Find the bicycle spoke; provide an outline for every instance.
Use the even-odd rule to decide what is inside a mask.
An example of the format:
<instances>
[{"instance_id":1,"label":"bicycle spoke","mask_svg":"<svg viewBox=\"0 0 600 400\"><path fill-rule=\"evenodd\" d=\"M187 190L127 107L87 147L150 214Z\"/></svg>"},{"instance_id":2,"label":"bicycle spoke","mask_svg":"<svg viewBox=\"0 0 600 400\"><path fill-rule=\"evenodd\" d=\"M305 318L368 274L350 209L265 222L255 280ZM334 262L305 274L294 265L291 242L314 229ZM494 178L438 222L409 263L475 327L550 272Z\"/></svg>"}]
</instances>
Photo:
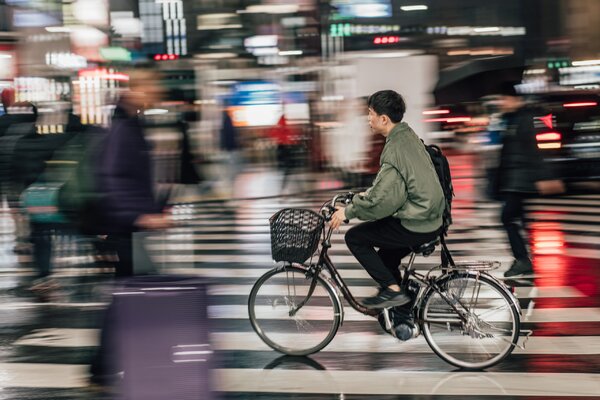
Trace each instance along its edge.
<instances>
[{"instance_id":1,"label":"bicycle spoke","mask_svg":"<svg viewBox=\"0 0 600 400\"><path fill-rule=\"evenodd\" d=\"M331 341L340 324L340 311L336 293L329 289L323 280L317 277L315 283L314 291L311 297L307 299L313 279L306 279L306 270L298 267L286 267L285 269L268 272L253 288L249 299L250 318L253 327L264 342L273 348L286 354L295 355L306 355L317 351ZM307 302L301 308L296 309L303 301ZM302 335L303 340L298 340L298 334ZM265 300L269 307L265 307Z\"/></svg>"},{"instance_id":2,"label":"bicycle spoke","mask_svg":"<svg viewBox=\"0 0 600 400\"><path fill-rule=\"evenodd\" d=\"M509 307L505 304L504 304L491 309L489 309L479 314L474 314L478 317L481 318L488 315L501 309L508 309Z\"/></svg>"}]
</instances>

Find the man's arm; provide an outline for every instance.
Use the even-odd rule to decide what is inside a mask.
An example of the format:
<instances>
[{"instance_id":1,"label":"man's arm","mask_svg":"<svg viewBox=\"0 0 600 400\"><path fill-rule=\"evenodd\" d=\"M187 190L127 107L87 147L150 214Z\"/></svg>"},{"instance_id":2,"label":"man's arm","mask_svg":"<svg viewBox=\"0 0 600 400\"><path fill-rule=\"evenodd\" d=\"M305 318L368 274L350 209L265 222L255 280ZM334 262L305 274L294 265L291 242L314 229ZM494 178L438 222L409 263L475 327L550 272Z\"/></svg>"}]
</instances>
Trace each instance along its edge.
<instances>
[{"instance_id":1,"label":"man's arm","mask_svg":"<svg viewBox=\"0 0 600 400\"><path fill-rule=\"evenodd\" d=\"M377 220L385 218L395 213L407 200L407 192L404 180L400 173L393 167L388 164L383 164L371 188L362 195L358 195L353 198L352 204L345 209L345 215L347 219L359 218L361 220Z\"/></svg>"}]
</instances>

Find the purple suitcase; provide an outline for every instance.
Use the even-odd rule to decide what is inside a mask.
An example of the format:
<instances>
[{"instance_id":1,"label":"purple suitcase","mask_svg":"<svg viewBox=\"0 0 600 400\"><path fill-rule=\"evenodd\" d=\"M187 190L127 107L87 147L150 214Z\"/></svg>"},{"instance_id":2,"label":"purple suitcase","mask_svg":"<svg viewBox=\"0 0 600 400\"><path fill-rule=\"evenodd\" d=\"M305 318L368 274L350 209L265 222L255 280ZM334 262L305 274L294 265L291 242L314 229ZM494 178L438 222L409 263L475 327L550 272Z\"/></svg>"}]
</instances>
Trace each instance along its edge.
<instances>
[{"instance_id":1,"label":"purple suitcase","mask_svg":"<svg viewBox=\"0 0 600 400\"><path fill-rule=\"evenodd\" d=\"M202 279L170 276L149 276L133 278L119 291L114 293L113 302L115 318L116 349L119 355L119 363L124 373L120 392L124 400L165 400L170 399L185 400L214 399L210 389L210 368L213 357L210 344L207 309L207 285Z\"/></svg>"}]
</instances>

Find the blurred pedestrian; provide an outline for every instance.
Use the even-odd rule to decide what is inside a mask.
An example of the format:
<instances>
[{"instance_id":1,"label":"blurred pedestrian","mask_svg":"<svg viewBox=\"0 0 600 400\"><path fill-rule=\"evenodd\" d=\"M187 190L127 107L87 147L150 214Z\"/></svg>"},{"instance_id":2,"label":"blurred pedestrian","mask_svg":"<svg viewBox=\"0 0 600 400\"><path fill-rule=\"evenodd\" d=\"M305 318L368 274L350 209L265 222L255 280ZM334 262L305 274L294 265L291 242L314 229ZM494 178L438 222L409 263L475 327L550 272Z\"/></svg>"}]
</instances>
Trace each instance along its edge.
<instances>
[{"instance_id":1,"label":"blurred pedestrian","mask_svg":"<svg viewBox=\"0 0 600 400\"><path fill-rule=\"evenodd\" d=\"M2 116L0 126L2 130L0 137L0 195L2 202L6 201L15 222L16 243L14 249L15 253L24 253L29 251L31 247L28 224L26 217L21 211L19 196L22 188L15 181L15 169L20 165L21 161L15 154L15 150L20 139L26 135L36 134L37 108L31 103L24 102L13 103L15 92L4 90L2 94L2 100L7 114Z\"/></svg>"},{"instance_id":2,"label":"blurred pedestrian","mask_svg":"<svg viewBox=\"0 0 600 400\"><path fill-rule=\"evenodd\" d=\"M225 178L224 182L226 186L224 194L228 197L232 197L235 192L235 186L236 178L241 168L240 153L239 133L237 128L234 124L229 111L225 108L222 113L222 123L220 131L220 148L223 153L225 164L224 163L225 170L224 174Z\"/></svg>"},{"instance_id":3,"label":"blurred pedestrian","mask_svg":"<svg viewBox=\"0 0 600 400\"><path fill-rule=\"evenodd\" d=\"M108 234L108 245L119 255L115 273L117 277L133 276L133 248L132 239L133 233L139 230L158 230L167 228L172 224L155 199L150 147L146 140L139 116L144 108L158 103L162 99L163 91L160 87L158 75L151 70L140 69L131 72L128 90L121 97L114 112L111 126L98 161L98 189L102 199L98 230Z\"/></svg>"},{"instance_id":4,"label":"blurred pedestrian","mask_svg":"<svg viewBox=\"0 0 600 400\"><path fill-rule=\"evenodd\" d=\"M497 190L503 201L501 220L506 231L515 260L504 276L509 277L528 275L533 273L532 263L521 230L526 228L526 222L524 206L525 200L538 194L545 195L557 194L564 192L564 185L561 181L554 178L549 166L545 163L537 147L534 128L535 110L531 107L527 106L522 97L517 94L513 83L507 82L502 88L498 102L501 111L505 130L502 134L502 147L497 177Z\"/></svg>"},{"instance_id":5,"label":"blurred pedestrian","mask_svg":"<svg viewBox=\"0 0 600 400\"><path fill-rule=\"evenodd\" d=\"M129 87L118 102L112 119L112 123L102 148L97 167L98 189L102 201L98 208L97 231L108 234L106 246L117 253L118 258L115 273L119 279L134 276L133 261L133 233L143 230L161 230L171 227L171 222L155 199L150 146L145 137L142 124L139 118L145 108L155 106L162 98L164 93L161 87L157 73L149 69L137 69L129 72ZM106 311L100 337L100 345L90 368L92 383L104 385L112 383L121 369L119 361L119 350L116 346L112 330L115 326L116 318L116 310L113 302Z\"/></svg>"},{"instance_id":6,"label":"blurred pedestrian","mask_svg":"<svg viewBox=\"0 0 600 400\"><path fill-rule=\"evenodd\" d=\"M199 193L201 184L203 179L197 168L197 163L196 156L192 149L192 143L189 131L189 124L185 117L184 113L177 125L181 134L181 138L179 156L179 164L178 178L174 186L177 188L173 191L175 195L171 194L171 198L178 201L185 200L188 194L192 196Z\"/></svg>"},{"instance_id":7,"label":"blurred pedestrian","mask_svg":"<svg viewBox=\"0 0 600 400\"><path fill-rule=\"evenodd\" d=\"M269 136L273 138L277 145L277 159L278 167L283 174L283 178L280 191L283 193L291 175L295 169L298 169L302 161L302 147L298 140L298 136L294 129L290 127L284 115L282 115L276 125L270 129Z\"/></svg>"},{"instance_id":8,"label":"blurred pedestrian","mask_svg":"<svg viewBox=\"0 0 600 400\"><path fill-rule=\"evenodd\" d=\"M12 178L14 191L19 194L29 218L30 228L30 237L33 248L33 260L38 274L30 289L36 291L44 291L57 287L57 284L50 279L53 244L53 238L71 235L71 229L64 219L59 216L56 201L57 186L53 174L57 166L53 161L55 152L59 149L77 133L71 130L72 126L67 125L68 131L63 133L49 134L38 134L33 123L29 131L19 139L15 146L13 160ZM33 212L34 208L41 211Z\"/></svg>"}]
</instances>

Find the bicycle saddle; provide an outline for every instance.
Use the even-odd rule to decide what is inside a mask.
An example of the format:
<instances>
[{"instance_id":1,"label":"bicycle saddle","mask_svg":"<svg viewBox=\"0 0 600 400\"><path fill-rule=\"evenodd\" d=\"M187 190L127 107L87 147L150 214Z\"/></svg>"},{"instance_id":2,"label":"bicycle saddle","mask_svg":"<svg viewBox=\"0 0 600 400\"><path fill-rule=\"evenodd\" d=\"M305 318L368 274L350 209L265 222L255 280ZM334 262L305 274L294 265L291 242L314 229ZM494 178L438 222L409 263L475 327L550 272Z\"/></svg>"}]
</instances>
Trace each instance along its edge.
<instances>
[{"instance_id":1,"label":"bicycle saddle","mask_svg":"<svg viewBox=\"0 0 600 400\"><path fill-rule=\"evenodd\" d=\"M430 255L435 251L435 247L439 244L439 239L435 239L435 240L420 245L416 247L411 248L412 251L417 254L420 254L426 257Z\"/></svg>"}]
</instances>

